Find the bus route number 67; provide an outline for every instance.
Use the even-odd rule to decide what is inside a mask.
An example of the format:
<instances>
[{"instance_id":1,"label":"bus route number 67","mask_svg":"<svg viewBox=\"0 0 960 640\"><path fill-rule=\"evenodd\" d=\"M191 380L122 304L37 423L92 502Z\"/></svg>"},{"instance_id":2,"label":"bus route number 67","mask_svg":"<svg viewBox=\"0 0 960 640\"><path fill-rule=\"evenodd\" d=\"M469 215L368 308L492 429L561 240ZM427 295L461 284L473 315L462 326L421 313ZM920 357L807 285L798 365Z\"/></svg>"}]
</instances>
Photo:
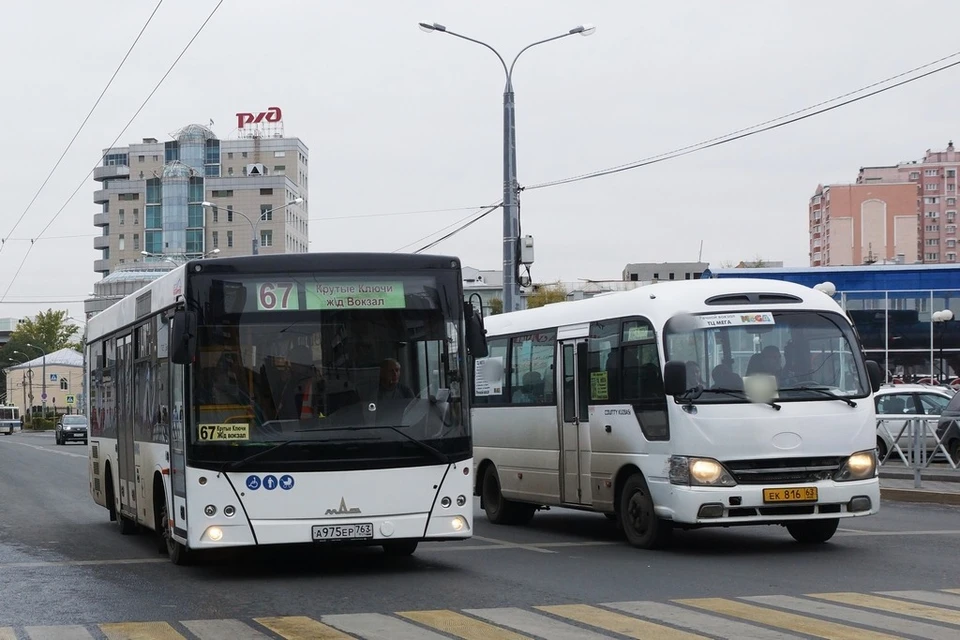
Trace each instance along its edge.
<instances>
[{"instance_id":1,"label":"bus route number 67","mask_svg":"<svg viewBox=\"0 0 960 640\"><path fill-rule=\"evenodd\" d=\"M259 311L290 310L299 310L299 297L296 284L292 282L265 282L257 284L257 307Z\"/></svg>"}]
</instances>

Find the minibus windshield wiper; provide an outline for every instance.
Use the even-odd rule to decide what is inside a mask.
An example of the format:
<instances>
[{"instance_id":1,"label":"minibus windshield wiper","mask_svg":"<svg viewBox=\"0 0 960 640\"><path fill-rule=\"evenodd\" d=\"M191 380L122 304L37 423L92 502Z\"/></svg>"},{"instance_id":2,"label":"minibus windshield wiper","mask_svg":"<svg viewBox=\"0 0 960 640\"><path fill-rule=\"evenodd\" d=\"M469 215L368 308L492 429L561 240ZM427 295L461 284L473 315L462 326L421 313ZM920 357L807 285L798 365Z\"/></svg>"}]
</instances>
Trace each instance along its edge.
<instances>
[{"instance_id":1,"label":"minibus windshield wiper","mask_svg":"<svg viewBox=\"0 0 960 640\"><path fill-rule=\"evenodd\" d=\"M781 389L781 391L810 391L815 392L830 398L842 401L852 407L856 407L857 403L852 399L836 394L827 387L811 386L797 386Z\"/></svg>"},{"instance_id":2,"label":"minibus windshield wiper","mask_svg":"<svg viewBox=\"0 0 960 640\"><path fill-rule=\"evenodd\" d=\"M745 391L740 389L722 388L713 387L713 388L704 389L705 392L712 392L749 400L746 395ZM772 400L769 400L762 402L768 405L779 411L783 407Z\"/></svg>"}]
</instances>

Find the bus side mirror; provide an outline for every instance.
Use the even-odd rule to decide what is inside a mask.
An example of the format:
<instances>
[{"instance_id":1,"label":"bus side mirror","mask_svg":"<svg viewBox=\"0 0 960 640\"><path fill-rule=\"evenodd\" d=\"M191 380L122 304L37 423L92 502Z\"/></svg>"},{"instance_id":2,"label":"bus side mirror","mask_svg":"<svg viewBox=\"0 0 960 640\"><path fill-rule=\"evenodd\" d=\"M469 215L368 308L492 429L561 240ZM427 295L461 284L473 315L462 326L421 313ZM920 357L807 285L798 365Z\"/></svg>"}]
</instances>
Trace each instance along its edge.
<instances>
[{"instance_id":1,"label":"bus side mirror","mask_svg":"<svg viewBox=\"0 0 960 640\"><path fill-rule=\"evenodd\" d=\"M873 392L877 392L881 387L884 380L884 375L878 363L873 360L867 360L865 363L872 390Z\"/></svg>"},{"instance_id":2,"label":"bus side mirror","mask_svg":"<svg viewBox=\"0 0 960 640\"><path fill-rule=\"evenodd\" d=\"M464 302L464 308L465 312L466 336L467 347L470 355L474 358L484 358L488 356L488 348L485 329L482 318L477 310L468 302Z\"/></svg>"},{"instance_id":3,"label":"bus side mirror","mask_svg":"<svg viewBox=\"0 0 960 640\"><path fill-rule=\"evenodd\" d=\"M180 309L175 312L172 320L170 345L171 351L170 355L172 363L184 365L192 363L196 352L197 322L196 312Z\"/></svg>"},{"instance_id":4,"label":"bus side mirror","mask_svg":"<svg viewBox=\"0 0 960 640\"><path fill-rule=\"evenodd\" d=\"M665 364L664 371L664 390L667 396L677 396L682 395L688 391L687 376L687 367L685 361L669 361Z\"/></svg>"}]
</instances>

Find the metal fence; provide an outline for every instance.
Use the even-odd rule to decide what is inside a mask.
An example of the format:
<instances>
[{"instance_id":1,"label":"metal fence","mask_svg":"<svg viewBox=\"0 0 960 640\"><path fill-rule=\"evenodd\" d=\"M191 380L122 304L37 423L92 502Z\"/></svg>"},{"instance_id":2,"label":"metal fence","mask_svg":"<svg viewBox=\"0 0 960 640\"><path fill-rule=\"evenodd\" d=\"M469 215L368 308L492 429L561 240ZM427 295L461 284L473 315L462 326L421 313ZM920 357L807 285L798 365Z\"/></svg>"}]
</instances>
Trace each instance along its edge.
<instances>
[{"instance_id":1,"label":"metal fence","mask_svg":"<svg viewBox=\"0 0 960 640\"><path fill-rule=\"evenodd\" d=\"M940 416L900 414L877 414L877 440L883 440L885 451L881 449L879 460L881 466L895 456L900 459L906 468L913 471L914 486L919 489L922 485L922 472L928 469L934 460L946 462L953 470L959 469L957 463L952 459L944 441L949 432L948 428L941 434L936 433Z\"/></svg>"}]
</instances>

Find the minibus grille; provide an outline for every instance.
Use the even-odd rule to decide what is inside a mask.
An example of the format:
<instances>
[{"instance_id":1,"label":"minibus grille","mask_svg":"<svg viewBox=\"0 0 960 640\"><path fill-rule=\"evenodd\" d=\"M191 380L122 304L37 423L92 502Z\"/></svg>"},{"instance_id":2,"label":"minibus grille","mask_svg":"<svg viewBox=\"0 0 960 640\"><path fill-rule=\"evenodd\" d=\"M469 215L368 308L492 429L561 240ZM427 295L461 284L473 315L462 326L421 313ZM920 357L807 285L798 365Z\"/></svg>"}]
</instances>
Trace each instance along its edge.
<instances>
[{"instance_id":1,"label":"minibus grille","mask_svg":"<svg viewBox=\"0 0 960 640\"><path fill-rule=\"evenodd\" d=\"M832 478L842 463L843 457L812 457L810 458L785 458L753 460L725 461L725 465L738 484L803 483L811 483Z\"/></svg>"}]
</instances>

